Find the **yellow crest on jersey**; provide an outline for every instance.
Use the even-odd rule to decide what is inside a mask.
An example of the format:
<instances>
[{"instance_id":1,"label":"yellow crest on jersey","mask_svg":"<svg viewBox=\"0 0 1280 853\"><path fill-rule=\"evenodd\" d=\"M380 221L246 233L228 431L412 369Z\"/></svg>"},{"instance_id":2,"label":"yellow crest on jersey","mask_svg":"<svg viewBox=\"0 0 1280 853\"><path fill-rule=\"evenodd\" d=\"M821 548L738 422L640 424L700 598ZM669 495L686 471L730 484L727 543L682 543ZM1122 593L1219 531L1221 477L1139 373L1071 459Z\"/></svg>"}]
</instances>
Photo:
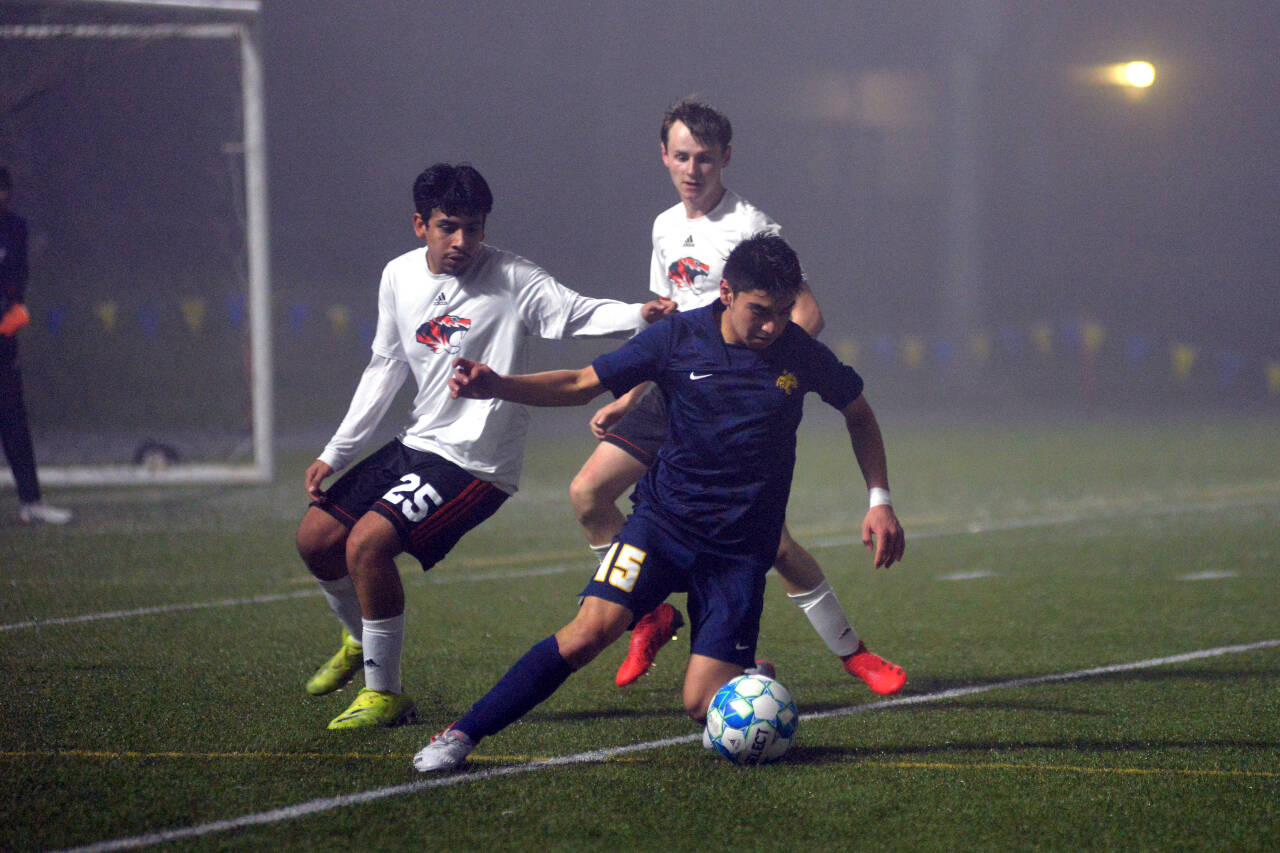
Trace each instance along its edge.
<instances>
[{"instance_id":1,"label":"yellow crest on jersey","mask_svg":"<svg viewBox=\"0 0 1280 853\"><path fill-rule=\"evenodd\" d=\"M778 378L775 385L789 395L798 387L798 381L795 375L789 371L784 371Z\"/></svg>"}]
</instances>

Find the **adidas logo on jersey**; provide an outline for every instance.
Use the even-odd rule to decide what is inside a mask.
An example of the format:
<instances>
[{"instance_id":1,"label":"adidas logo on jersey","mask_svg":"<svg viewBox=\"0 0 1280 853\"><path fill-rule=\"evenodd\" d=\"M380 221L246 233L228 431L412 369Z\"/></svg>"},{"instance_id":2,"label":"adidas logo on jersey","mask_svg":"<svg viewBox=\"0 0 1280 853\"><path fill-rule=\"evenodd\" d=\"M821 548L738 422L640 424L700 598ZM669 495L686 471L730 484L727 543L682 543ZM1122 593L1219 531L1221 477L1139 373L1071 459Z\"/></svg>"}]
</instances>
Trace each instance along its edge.
<instances>
[{"instance_id":1,"label":"adidas logo on jersey","mask_svg":"<svg viewBox=\"0 0 1280 853\"><path fill-rule=\"evenodd\" d=\"M433 301L433 306L438 306L447 304L447 299L444 293L440 291L437 295Z\"/></svg>"},{"instance_id":2,"label":"adidas logo on jersey","mask_svg":"<svg viewBox=\"0 0 1280 853\"><path fill-rule=\"evenodd\" d=\"M684 247L692 247L696 245L693 236L690 234L686 239L683 244Z\"/></svg>"}]
</instances>

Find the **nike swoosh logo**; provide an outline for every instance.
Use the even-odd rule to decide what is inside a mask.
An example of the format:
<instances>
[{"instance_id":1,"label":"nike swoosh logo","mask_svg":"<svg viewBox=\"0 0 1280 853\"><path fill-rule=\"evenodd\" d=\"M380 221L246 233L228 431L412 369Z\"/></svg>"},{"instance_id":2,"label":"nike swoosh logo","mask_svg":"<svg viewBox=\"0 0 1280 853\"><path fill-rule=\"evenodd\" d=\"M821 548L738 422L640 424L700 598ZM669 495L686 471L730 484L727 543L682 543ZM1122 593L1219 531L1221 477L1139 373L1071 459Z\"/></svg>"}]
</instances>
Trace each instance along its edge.
<instances>
[{"instance_id":1,"label":"nike swoosh logo","mask_svg":"<svg viewBox=\"0 0 1280 853\"><path fill-rule=\"evenodd\" d=\"M694 381L706 378L713 375L712 373L698 374L691 371L689 375L689 378Z\"/></svg>"},{"instance_id":2,"label":"nike swoosh logo","mask_svg":"<svg viewBox=\"0 0 1280 853\"><path fill-rule=\"evenodd\" d=\"M747 650L749 647L749 645L739 644L735 643L735 650Z\"/></svg>"}]
</instances>

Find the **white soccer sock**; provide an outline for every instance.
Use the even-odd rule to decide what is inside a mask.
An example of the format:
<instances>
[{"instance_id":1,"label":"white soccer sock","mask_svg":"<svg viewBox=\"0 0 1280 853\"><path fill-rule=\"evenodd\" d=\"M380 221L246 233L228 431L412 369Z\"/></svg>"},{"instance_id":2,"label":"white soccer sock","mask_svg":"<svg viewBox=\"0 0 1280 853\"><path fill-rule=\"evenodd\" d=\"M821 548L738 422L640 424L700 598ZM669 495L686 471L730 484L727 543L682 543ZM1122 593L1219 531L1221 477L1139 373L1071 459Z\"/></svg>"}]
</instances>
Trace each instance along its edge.
<instances>
[{"instance_id":1,"label":"white soccer sock","mask_svg":"<svg viewBox=\"0 0 1280 853\"><path fill-rule=\"evenodd\" d=\"M788 593L788 597L803 611L822 640L833 653L842 658L857 651L860 641L858 634L851 626L845 613L828 581L824 580L817 588L804 593L794 594Z\"/></svg>"},{"instance_id":2,"label":"white soccer sock","mask_svg":"<svg viewBox=\"0 0 1280 853\"><path fill-rule=\"evenodd\" d=\"M362 623L360 606L351 575L346 575L336 580L318 580L328 603L342 625L355 641L362 642Z\"/></svg>"},{"instance_id":3,"label":"white soccer sock","mask_svg":"<svg viewBox=\"0 0 1280 853\"><path fill-rule=\"evenodd\" d=\"M377 620L363 619L364 670L366 686L379 692L388 693L402 693L401 678L401 657L404 634L404 613L394 617Z\"/></svg>"}]
</instances>

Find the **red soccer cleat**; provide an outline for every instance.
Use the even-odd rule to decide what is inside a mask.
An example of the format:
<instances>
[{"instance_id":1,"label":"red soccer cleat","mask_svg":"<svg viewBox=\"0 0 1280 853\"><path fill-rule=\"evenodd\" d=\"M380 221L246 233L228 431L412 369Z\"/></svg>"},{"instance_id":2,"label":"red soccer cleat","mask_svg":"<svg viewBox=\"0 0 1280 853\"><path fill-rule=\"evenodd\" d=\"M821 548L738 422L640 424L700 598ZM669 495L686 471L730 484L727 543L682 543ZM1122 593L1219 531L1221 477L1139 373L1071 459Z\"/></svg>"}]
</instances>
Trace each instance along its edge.
<instances>
[{"instance_id":1,"label":"red soccer cleat","mask_svg":"<svg viewBox=\"0 0 1280 853\"><path fill-rule=\"evenodd\" d=\"M634 627L627 655L616 674L615 681L618 686L629 685L648 672L660 648L676 637L675 631L684 625L684 619L680 612L670 604L664 602L640 619Z\"/></svg>"},{"instance_id":2,"label":"red soccer cleat","mask_svg":"<svg viewBox=\"0 0 1280 853\"><path fill-rule=\"evenodd\" d=\"M891 695L900 690L906 680L906 673L902 668L868 651L861 641L858 648L852 655L842 658L844 669L850 674L863 680L872 691L881 695Z\"/></svg>"}]
</instances>

